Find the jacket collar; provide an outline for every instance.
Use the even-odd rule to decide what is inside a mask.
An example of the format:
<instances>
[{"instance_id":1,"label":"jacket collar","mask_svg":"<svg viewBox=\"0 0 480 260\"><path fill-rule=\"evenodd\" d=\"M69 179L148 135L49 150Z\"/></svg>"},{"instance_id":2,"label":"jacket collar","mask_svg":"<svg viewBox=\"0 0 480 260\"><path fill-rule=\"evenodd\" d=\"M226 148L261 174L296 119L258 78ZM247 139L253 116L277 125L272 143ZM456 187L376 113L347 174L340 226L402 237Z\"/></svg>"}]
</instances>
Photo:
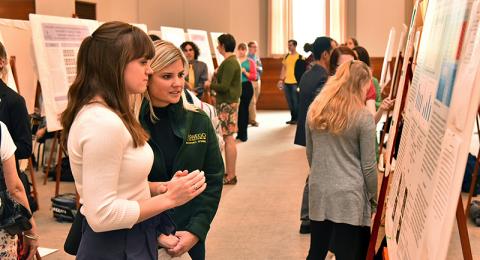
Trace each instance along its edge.
<instances>
[{"instance_id":1,"label":"jacket collar","mask_svg":"<svg viewBox=\"0 0 480 260\"><path fill-rule=\"evenodd\" d=\"M187 120L190 113L186 113L185 107L184 109L183 104L182 98L177 104L171 104L168 108L168 115L170 120L171 126L175 135L180 138L185 139L191 120ZM156 123L151 122L150 117L150 113L149 102L147 99L143 99L140 111L139 120L143 127L148 131L150 131L150 126L152 126Z\"/></svg>"}]
</instances>

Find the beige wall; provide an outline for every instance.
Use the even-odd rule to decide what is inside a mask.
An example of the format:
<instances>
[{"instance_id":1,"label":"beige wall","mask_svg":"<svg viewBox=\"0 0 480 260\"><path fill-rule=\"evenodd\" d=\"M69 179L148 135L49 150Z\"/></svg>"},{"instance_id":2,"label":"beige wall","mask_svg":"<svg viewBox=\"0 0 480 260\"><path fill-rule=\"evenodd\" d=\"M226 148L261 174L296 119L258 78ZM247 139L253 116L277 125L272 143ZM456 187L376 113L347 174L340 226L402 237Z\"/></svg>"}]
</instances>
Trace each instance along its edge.
<instances>
[{"instance_id":1,"label":"beige wall","mask_svg":"<svg viewBox=\"0 0 480 260\"><path fill-rule=\"evenodd\" d=\"M266 53L266 35L267 31L262 29L261 26L266 27L266 21L260 20L267 16L267 10L266 1L258 0L245 0L241 1L231 0L212 0L208 1L188 0L180 0L176 1L164 0L141 0L139 3L139 22L147 24L149 30L159 30L160 26L170 26L183 28L198 29L204 30L208 32L228 32L235 36L237 42L244 42L252 40L256 40L260 42L260 53ZM238 10L245 10L249 9L248 13Z\"/></svg>"},{"instance_id":2,"label":"beige wall","mask_svg":"<svg viewBox=\"0 0 480 260\"><path fill-rule=\"evenodd\" d=\"M120 20L126 22L138 22L138 0L81 0L85 2L97 3L97 20L102 21ZM75 13L75 0L36 0L36 13L39 14L70 17Z\"/></svg>"},{"instance_id":3,"label":"beige wall","mask_svg":"<svg viewBox=\"0 0 480 260\"><path fill-rule=\"evenodd\" d=\"M73 0L36 0L35 3L36 13L39 14L56 16L71 17L75 12L75 1Z\"/></svg>"},{"instance_id":4,"label":"beige wall","mask_svg":"<svg viewBox=\"0 0 480 260\"><path fill-rule=\"evenodd\" d=\"M396 28L396 40L394 41L398 42L399 35L406 18L411 15L411 10L405 10L410 6L405 4L405 1L391 0L358 0L356 4L357 11L356 14L356 37L360 44L367 49L372 57L383 57L387 43L389 31L392 26ZM395 42L395 47L399 45Z\"/></svg>"}]
</instances>

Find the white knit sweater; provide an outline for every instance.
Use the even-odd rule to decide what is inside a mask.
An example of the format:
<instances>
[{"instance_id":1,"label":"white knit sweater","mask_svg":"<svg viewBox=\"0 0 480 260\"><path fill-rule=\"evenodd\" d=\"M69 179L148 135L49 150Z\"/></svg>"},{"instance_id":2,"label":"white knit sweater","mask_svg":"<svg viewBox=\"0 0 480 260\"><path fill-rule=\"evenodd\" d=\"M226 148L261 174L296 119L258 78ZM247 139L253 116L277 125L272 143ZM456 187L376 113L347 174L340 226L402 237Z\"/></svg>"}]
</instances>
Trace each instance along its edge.
<instances>
[{"instance_id":1,"label":"white knit sweater","mask_svg":"<svg viewBox=\"0 0 480 260\"><path fill-rule=\"evenodd\" d=\"M137 148L133 148L133 139L118 115L103 105L99 104L89 104L82 108L72 124L68 138L68 149L71 167L77 190L80 195L80 201L83 205L81 211L85 216L88 223L95 232L101 232L126 228L130 228L137 222L140 212L138 201L150 198L149 188L147 178L153 163L153 152L148 144Z\"/></svg>"}]
</instances>

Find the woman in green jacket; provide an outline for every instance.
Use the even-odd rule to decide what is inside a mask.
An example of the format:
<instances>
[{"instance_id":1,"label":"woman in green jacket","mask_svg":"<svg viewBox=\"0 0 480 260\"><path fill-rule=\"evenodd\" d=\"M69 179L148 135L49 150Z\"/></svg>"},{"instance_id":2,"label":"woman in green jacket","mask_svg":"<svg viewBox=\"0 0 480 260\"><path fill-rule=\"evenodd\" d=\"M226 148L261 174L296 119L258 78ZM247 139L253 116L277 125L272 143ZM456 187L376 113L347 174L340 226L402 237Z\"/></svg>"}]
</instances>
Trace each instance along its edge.
<instances>
[{"instance_id":1,"label":"woman in green jacket","mask_svg":"<svg viewBox=\"0 0 480 260\"><path fill-rule=\"evenodd\" d=\"M191 105L186 101L183 89L185 81L184 77L188 67L188 63L183 55L182 51L169 42L160 40L154 42L155 52L151 65L153 73L149 80L145 99L142 103L139 118L142 125L150 134L150 140L148 141L154 152L154 162L149 177L149 181L165 182L170 180L177 171L191 171L199 170L205 173L207 188L201 195L184 205L176 208L170 213L177 227L175 236L179 239L166 249L171 256L179 256L188 251L192 259L205 259L205 240L212 221L217 210L222 190L222 181L224 173L224 166L215 131L209 118L203 111Z\"/></svg>"}]
</instances>

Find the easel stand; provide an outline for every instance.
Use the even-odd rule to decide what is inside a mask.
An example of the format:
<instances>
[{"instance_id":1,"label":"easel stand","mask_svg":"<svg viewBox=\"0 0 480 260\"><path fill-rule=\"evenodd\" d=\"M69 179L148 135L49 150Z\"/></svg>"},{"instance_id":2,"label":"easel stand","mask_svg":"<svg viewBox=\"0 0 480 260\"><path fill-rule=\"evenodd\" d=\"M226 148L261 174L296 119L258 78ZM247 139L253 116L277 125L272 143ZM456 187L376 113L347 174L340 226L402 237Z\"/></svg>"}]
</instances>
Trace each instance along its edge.
<instances>
[{"instance_id":1,"label":"easel stand","mask_svg":"<svg viewBox=\"0 0 480 260\"><path fill-rule=\"evenodd\" d=\"M34 198L37 205L37 208L40 209L40 205L38 199L38 195L36 187L35 173L31 156L28 159L28 168L32 185L32 189L31 194L33 198ZM10 56L10 58L9 62L12 73L15 83L16 84L18 93L20 94L20 90L16 68L16 57L14 56Z\"/></svg>"},{"instance_id":2,"label":"easel stand","mask_svg":"<svg viewBox=\"0 0 480 260\"><path fill-rule=\"evenodd\" d=\"M390 175L394 173L393 172L387 176L383 175L381 187L378 202L377 212L374 219L371 237L367 254L367 260L373 260L375 253L375 248L384 208L385 204L386 192L388 187ZM456 215L462 249L463 257L466 260L473 260L466 221L466 214L465 214L461 196L460 194L457 206ZM404 110L406 100L407 100L408 87L413 79L412 60L410 60L408 65L401 103L400 111ZM394 146L400 141L400 137L398 134L398 130L399 124L396 124L395 136L391 137L394 141ZM472 174L472 184L470 191L470 195L472 194L474 184L477 176ZM478 156L474 173L478 172L479 163ZM393 158L394 149L392 149L392 153L387 155L389 159ZM467 205L467 212L469 209L469 205Z\"/></svg>"},{"instance_id":3,"label":"easel stand","mask_svg":"<svg viewBox=\"0 0 480 260\"><path fill-rule=\"evenodd\" d=\"M63 156L63 146L60 139L61 139L61 131L56 131L55 134L48 161L45 175L44 180L44 185L46 185L48 179L54 152L57 151L57 162L55 170L56 175L55 176L56 183L55 188L55 196L59 196L59 189L61 173L61 163Z\"/></svg>"},{"instance_id":4,"label":"easel stand","mask_svg":"<svg viewBox=\"0 0 480 260\"><path fill-rule=\"evenodd\" d=\"M470 208L472 199L475 192L476 185L478 177L478 172L480 164L480 146L477 154L476 161L472 175L471 183L465 213L466 216L469 216ZM479 106L478 115L476 121L476 126L477 134L479 138L479 144L480 142L480 121L479 123L480 117L480 108Z\"/></svg>"},{"instance_id":5,"label":"easel stand","mask_svg":"<svg viewBox=\"0 0 480 260\"><path fill-rule=\"evenodd\" d=\"M392 173L387 175L383 174L382 182L378 199L377 208L372 228L372 232L366 259L369 260L373 259L375 254L375 248L379 231L384 208L385 200L390 177ZM401 103L400 111L403 111L405 105L406 95L408 92L408 87L413 77L413 73L410 59L407 69L406 77L403 90L403 100L400 101ZM400 137L398 133L399 124L396 124L395 136L389 138L393 138L395 144L400 141ZM394 149L392 149L390 154L385 156L389 158L393 158ZM392 88L396 87L393 84Z\"/></svg>"}]
</instances>

